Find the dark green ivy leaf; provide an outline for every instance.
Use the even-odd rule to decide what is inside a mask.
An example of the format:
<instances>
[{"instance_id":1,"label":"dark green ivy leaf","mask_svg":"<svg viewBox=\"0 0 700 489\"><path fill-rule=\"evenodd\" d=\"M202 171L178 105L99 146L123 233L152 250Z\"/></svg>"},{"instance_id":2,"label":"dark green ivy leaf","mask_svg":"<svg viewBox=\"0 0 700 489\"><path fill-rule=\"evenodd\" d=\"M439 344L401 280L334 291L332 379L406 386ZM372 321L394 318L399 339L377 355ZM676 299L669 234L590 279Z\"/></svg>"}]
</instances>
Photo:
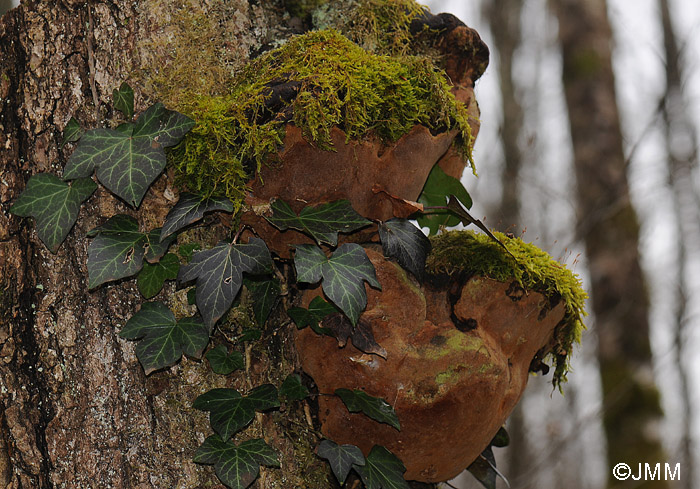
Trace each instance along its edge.
<instances>
[{"instance_id":1,"label":"dark green ivy leaf","mask_svg":"<svg viewBox=\"0 0 700 489\"><path fill-rule=\"evenodd\" d=\"M360 449L356 446L348 444L339 445L330 440L322 440L318 447L317 452L318 456L328 460L334 474L340 484L343 485L353 465L357 466L361 466L365 465L365 458Z\"/></svg>"},{"instance_id":2,"label":"dark green ivy leaf","mask_svg":"<svg viewBox=\"0 0 700 489\"><path fill-rule=\"evenodd\" d=\"M247 244L234 244L223 241L213 248L208 250L197 252L189 264L181 267L178 276L178 280L181 284L196 279L196 302L199 310L210 329L230 307L242 284L242 274L245 272L253 274L263 274L272 271L272 260L268 249L264 242L257 238L251 238Z\"/></svg>"},{"instance_id":3,"label":"dark green ivy leaf","mask_svg":"<svg viewBox=\"0 0 700 489\"><path fill-rule=\"evenodd\" d=\"M23 217L35 217L38 236L47 248L55 253L76 221L81 203L91 196L97 186L90 178L82 178L75 181L71 184L64 182L54 175L46 173L33 174L30 178L26 188L10 209L11 213Z\"/></svg>"},{"instance_id":4,"label":"dark green ivy leaf","mask_svg":"<svg viewBox=\"0 0 700 489\"><path fill-rule=\"evenodd\" d=\"M210 423L213 429L223 440L227 440L236 433L248 425L253 419L256 411L262 411L280 406L276 388L270 384L264 384L250 391L246 397L242 397L235 389L225 388L219 388L208 391L196 398L192 406L197 409L210 412Z\"/></svg>"},{"instance_id":5,"label":"dark green ivy leaf","mask_svg":"<svg viewBox=\"0 0 700 489\"><path fill-rule=\"evenodd\" d=\"M253 311L255 316L256 323L261 327L264 325L280 293L281 289L279 280L275 278L265 279L265 280L254 278L243 278L243 284L251 295Z\"/></svg>"},{"instance_id":6,"label":"dark green ivy leaf","mask_svg":"<svg viewBox=\"0 0 700 489\"><path fill-rule=\"evenodd\" d=\"M469 209L472 205L472 201L470 196L467 191L459 180L446 174L437 163L431 171L426 182L418 201L426 206L446 206L447 199L449 195L453 194ZM423 215L417 219L418 223L421 227L429 227L431 236L436 233L441 225L448 226L456 226L461 221L448 210L434 211L429 215Z\"/></svg>"},{"instance_id":7,"label":"dark green ivy leaf","mask_svg":"<svg viewBox=\"0 0 700 489\"><path fill-rule=\"evenodd\" d=\"M310 303L308 309L300 307L294 307L287 310L287 314L294 322L299 330L309 325L315 333L320 334L331 334L331 331L319 326L319 324L327 315L339 312L337 308L320 297L315 297Z\"/></svg>"},{"instance_id":8,"label":"dark green ivy leaf","mask_svg":"<svg viewBox=\"0 0 700 489\"><path fill-rule=\"evenodd\" d=\"M496 469L496 461L493 452L492 447L503 447L508 445L510 440L507 431L502 426L487 447L482 452L479 456L467 469L486 489L496 489L496 483L497 477L500 477L508 487L510 487L506 478Z\"/></svg>"},{"instance_id":9,"label":"dark green ivy leaf","mask_svg":"<svg viewBox=\"0 0 700 489\"><path fill-rule=\"evenodd\" d=\"M195 453L194 462L204 464L213 464L218 478L228 487L234 489L244 489L250 486L254 480L258 477L260 465L279 467L278 455L274 449L265 443L264 439L254 439L245 441L238 445L232 442L223 440L217 435L212 435L205 440Z\"/></svg>"},{"instance_id":10,"label":"dark green ivy leaf","mask_svg":"<svg viewBox=\"0 0 700 489\"><path fill-rule=\"evenodd\" d=\"M346 314L353 324L357 324L359 316L366 306L366 295L363 281L367 281L374 288L382 289L376 277L375 270L366 253L360 245L352 243L341 244L329 259L320 248L314 245L297 245L294 261L297 274L297 279L301 282L316 283L323 279L322 285L324 293Z\"/></svg>"},{"instance_id":11,"label":"dark green ivy leaf","mask_svg":"<svg viewBox=\"0 0 700 489\"><path fill-rule=\"evenodd\" d=\"M313 207L305 207L298 216L287 203L279 199L271 204L273 215L265 219L281 230L292 228L304 232L313 238L319 243L327 243L334 246L337 244L338 232L348 233L369 225L370 221L359 215L351 206L349 200L341 200Z\"/></svg>"},{"instance_id":12,"label":"dark green ivy leaf","mask_svg":"<svg viewBox=\"0 0 700 489\"><path fill-rule=\"evenodd\" d=\"M431 244L429 239L424 235L422 231L412 224L409 220L403 219L393 219L379 224L378 228L383 251L385 256L396 259L399 264L405 269L412 273L415 277L422 281L427 257L431 249Z\"/></svg>"},{"instance_id":13,"label":"dark green ivy leaf","mask_svg":"<svg viewBox=\"0 0 700 489\"><path fill-rule=\"evenodd\" d=\"M154 262L162 255L170 244L170 240L162 243L158 242L159 229L145 233L139 232L137 220L127 215L120 214L112 217L104 224L88 232L88 236L94 237L88 248L88 257L89 289L94 288L106 282L132 276L142 269L144 257Z\"/></svg>"},{"instance_id":14,"label":"dark green ivy leaf","mask_svg":"<svg viewBox=\"0 0 700 489\"><path fill-rule=\"evenodd\" d=\"M171 253L168 253L160 259L157 263L153 264L145 263L142 269L137 276L137 285L141 293L146 299L150 299L159 293L163 286L166 280L176 280L180 265L177 256Z\"/></svg>"},{"instance_id":15,"label":"dark green ivy leaf","mask_svg":"<svg viewBox=\"0 0 700 489\"><path fill-rule=\"evenodd\" d=\"M218 211L233 212L234 209L233 204L228 198L222 197L211 197L203 200L200 196L187 193L183 193L175 206L170 211L166 217L161 233L161 239L162 239L183 228L201 219L206 212Z\"/></svg>"},{"instance_id":16,"label":"dark green ivy leaf","mask_svg":"<svg viewBox=\"0 0 700 489\"><path fill-rule=\"evenodd\" d=\"M201 245L195 241L191 243L187 243L179 246L177 252L180 257L187 263L191 261L194 251L201 249Z\"/></svg>"},{"instance_id":17,"label":"dark green ivy leaf","mask_svg":"<svg viewBox=\"0 0 700 489\"><path fill-rule=\"evenodd\" d=\"M162 104L156 103L144 112L134 124L130 123L123 124L116 129L94 129L86 132L82 137L76 149L71 156L64 170L64 179L68 180L90 176L96 169L98 180L112 192L134 207L139 205L147 189L164 168L166 163L164 148L176 144L194 126L194 121L181 114L167 110Z\"/></svg>"},{"instance_id":18,"label":"dark green ivy leaf","mask_svg":"<svg viewBox=\"0 0 700 489\"><path fill-rule=\"evenodd\" d=\"M366 489L409 489L409 485L402 476L406 469L401 460L384 447L375 444L366 459L365 466L353 465L354 470L358 472L364 484Z\"/></svg>"},{"instance_id":19,"label":"dark green ivy leaf","mask_svg":"<svg viewBox=\"0 0 700 489\"><path fill-rule=\"evenodd\" d=\"M113 102L114 108L122 112L128 120L131 120L134 114L134 90L124 81L119 88L113 90Z\"/></svg>"},{"instance_id":20,"label":"dark green ivy leaf","mask_svg":"<svg viewBox=\"0 0 700 489\"><path fill-rule=\"evenodd\" d=\"M199 317L182 318L178 322L169 308L160 302L145 303L137 313L129 319L120 332L120 336L124 338L139 341L136 347L136 355L143 367L146 375L161 368L172 365L180 359L183 353L198 359L209 341L209 331Z\"/></svg>"},{"instance_id":21,"label":"dark green ivy leaf","mask_svg":"<svg viewBox=\"0 0 700 489\"><path fill-rule=\"evenodd\" d=\"M244 329L241 334L238 338L239 341L246 342L251 341L255 341L259 340L262 336L262 331L256 328Z\"/></svg>"},{"instance_id":22,"label":"dark green ivy leaf","mask_svg":"<svg viewBox=\"0 0 700 489\"><path fill-rule=\"evenodd\" d=\"M303 399L309 395L308 389L302 384L300 375L295 374L290 374L285 379L279 389L279 395L285 397L289 400L299 400Z\"/></svg>"},{"instance_id":23,"label":"dark green ivy leaf","mask_svg":"<svg viewBox=\"0 0 700 489\"><path fill-rule=\"evenodd\" d=\"M395 411L384 399L368 395L364 391L357 389L352 390L342 388L335 390L335 394L339 396L350 412L361 412L373 419L379 422L388 424L398 430L400 430L400 423Z\"/></svg>"},{"instance_id":24,"label":"dark green ivy leaf","mask_svg":"<svg viewBox=\"0 0 700 489\"><path fill-rule=\"evenodd\" d=\"M209 362L212 369L215 373L222 375L227 375L236 370L244 368L244 360L242 355L240 352L234 351L229 354L226 347L221 344L207 352L205 356Z\"/></svg>"},{"instance_id":25,"label":"dark green ivy leaf","mask_svg":"<svg viewBox=\"0 0 700 489\"><path fill-rule=\"evenodd\" d=\"M69 142L73 142L78 141L84 132L75 118L73 116L66 125L63 131L63 138L61 146L62 147Z\"/></svg>"}]
</instances>

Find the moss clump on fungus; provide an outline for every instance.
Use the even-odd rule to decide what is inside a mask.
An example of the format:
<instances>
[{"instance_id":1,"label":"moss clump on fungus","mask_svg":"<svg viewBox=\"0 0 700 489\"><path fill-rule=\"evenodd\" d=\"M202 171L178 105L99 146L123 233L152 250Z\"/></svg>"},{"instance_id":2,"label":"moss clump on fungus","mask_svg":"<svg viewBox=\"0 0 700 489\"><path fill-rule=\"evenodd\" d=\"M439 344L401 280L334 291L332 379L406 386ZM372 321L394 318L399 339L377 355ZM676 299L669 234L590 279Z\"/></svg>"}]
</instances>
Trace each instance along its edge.
<instances>
[{"instance_id":1,"label":"moss clump on fungus","mask_svg":"<svg viewBox=\"0 0 700 489\"><path fill-rule=\"evenodd\" d=\"M457 128L460 134L458 143L465 156L470 158L471 138L466 107L455 100L444 74L425 58L381 56L367 52L333 29L308 33L294 38L285 45L251 62L236 78L230 94L222 96L202 96L195 99L188 113L198 124L171 154L173 163L183 182L192 190L204 195L223 194L240 203L246 180L282 145L285 124L290 121L300 128L308 141L324 150L332 150L330 132L332 126L339 126L347 135L347 139L359 139L374 135L385 141L395 141L419 123L436 132ZM287 99L273 101L274 87L287 86Z\"/></svg>"},{"instance_id":2,"label":"moss clump on fungus","mask_svg":"<svg viewBox=\"0 0 700 489\"><path fill-rule=\"evenodd\" d=\"M557 387L566 381L566 375L569 369L569 359L574 343L579 343L584 326L582 319L585 315L584 306L587 295L584 291L579 277L539 248L518 238L509 238L500 232L493 233L505 244L513 256L509 255L496 243L484 234L467 231L455 231L441 234L431 238L433 248L426 264L426 271L432 275L461 273L487 277L504 282L515 280L524 288L538 292L549 298L561 298L565 305L565 317L555 332L554 344L544 354L545 360L552 360L555 367L553 382Z\"/></svg>"},{"instance_id":3,"label":"moss clump on fungus","mask_svg":"<svg viewBox=\"0 0 700 489\"><path fill-rule=\"evenodd\" d=\"M316 28L323 28L332 27L336 28L354 42L368 51L396 55L405 55L413 50L415 43L410 31L411 21L425 13L428 8L412 0L347 0L322 6L313 13L314 24Z\"/></svg>"}]
</instances>

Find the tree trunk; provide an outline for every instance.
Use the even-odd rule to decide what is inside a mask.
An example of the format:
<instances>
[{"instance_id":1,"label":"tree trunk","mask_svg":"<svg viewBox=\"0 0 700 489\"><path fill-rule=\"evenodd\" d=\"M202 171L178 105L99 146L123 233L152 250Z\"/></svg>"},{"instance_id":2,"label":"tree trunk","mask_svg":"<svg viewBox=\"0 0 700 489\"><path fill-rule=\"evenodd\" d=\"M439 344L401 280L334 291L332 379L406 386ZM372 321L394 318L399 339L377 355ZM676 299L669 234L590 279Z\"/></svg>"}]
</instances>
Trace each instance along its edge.
<instances>
[{"instance_id":1,"label":"tree trunk","mask_svg":"<svg viewBox=\"0 0 700 489\"><path fill-rule=\"evenodd\" d=\"M668 0L659 0L664 43L666 82L666 89L662 106L664 134L675 213L677 236L677 263L676 274L677 286L674 334L675 362L680 383L680 395L682 410L680 458L684 471L681 487L688 489L695 487L695 474L693 460L692 437L694 416L693 412L690 373L686 365L690 355L687 345L690 290L687 278L690 274L689 265L695 251L686 244L696 242L700 237L700 214L698 210L700 202L694 183L698 165L698 144L695 127L687 110L686 96L683 91L683 68L681 52L673 26L671 11Z\"/></svg>"},{"instance_id":2,"label":"tree trunk","mask_svg":"<svg viewBox=\"0 0 700 489\"><path fill-rule=\"evenodd\" d=\"M221 22L219 28L237 41L229 50L240 64L263 43L286 29L280 8L270 2L178 2L110 2L67 0L58 2L26 1L1 19L0 30L0 252L0 488L172 488L218 487L212 468L192 463L193 452L209 432L207 414L192 409L192 401L208 388L225 386L225 377L214 375L205 363L185 359L175 367L146 377L134 354L134 346L116 335L141 301L133 280L87 292L87 231L116 213L135 213L102 188L84 206L76 226L54 256L38 240L32 220L10 217L9 210L31 175L42 171L60 175L71 145L61 146L61 131L73 115L86 127L102 126L111 114L112 90L135 73L162 67L177 46L177 21L184 15ZM139 217L144 222L161 222L167 210L163 193L172 183L167 176L160 177L142 204ZM304 480L292 457L283 457L285 475L292 486ZM255 423L268 439L278 437L280 450L292 450L292 442L269 426ZM265 376L266 351L251 351L261 369L247 372L247 381ZM142 111L152 92L137 84L137 112ZM286 434L295 442L305 437L306 421ZM283 353L276 362L294 360L282 337L277 347ZM260 487L276 487L262 468ZM234 380L234 386L246 381L245 373ZM175 294L173 287L162 294Z\"/></svg>"},{"instance_id":3,"label":"tree trunk","mask_svg":"<svg viewBox=\"0 0 700 489\"><path fill-rule=\"evenodd\" d=\"M156 100L185 107L193 94L215 94L250 57L303 30L310 20L291 17L286 13L294 2L245 0L110 2L95 0L65 0L56 2L26 1L1 19L0 30L0 318L0 488L182 488L219 487L213 469L192 463L193 453L211 431L207 414L191 408L195 397L215 387L232 387L242 391L269 381L277 385L299 365L286 315L280 306L273 311L265 341L245 348L246 369L230 376L215 375L205 362L184 358L173 367L146 376L136 357L133 343L119 338L118 331L143 303L134 279L88 290L86 233L119 212L133 216L148 230L161 223L178 194L170 170L156 180L136 212L101 187L83 205L77 223L54 255L39 241L33 220L10 216L10 209L33 175L42 172L60 176L73 147L62 143L62 133L72 116L87 128L116 125L111 92L127 79L136 91L136 114ZM312 418L311 400L282 404L281 409L256 418L248 429L280 452L281 470L260 469L257 488L338 487L328 465L313 453L320 437ZM445 34L441 46L455 90L475 121L478 110L472 99L474 82L488 63L488 51L476 34L451 16L423 16L419 19ZM418 157L414 146L409 152L425 166L424 179L436 161L444 156L457 131L444 131L438 138L444 146L432 160ZM186 294L168 283L155 299L187 309ZM229 232L228 226L212 218L199 238L212 245ZM450 153L452 170L460 175L465 161ZM227 332L216 329L214 340L224 339ZM428 130L419 128L419 136L433 140ZM425 180L412 183L417 195ZM385 147L372 155L380 159ZM296 2L307 6L324 2ZM478 123L470 121L475 136ZM357 479L347 487L359 487Z\"/></svg>"},{"instance_id":4,"label":"tree trunk","mask_svg":"<svg viewBox=\"0 0 700 489\"><path fill-rule=\"evenodd\" d=\"M563 56L563 77L573 143L578 192L579 232L585 243L591 278L592 307L599 341L599 359L603 386L604 424L608 446L608 466L611 470L617 463L627 463L636 472L638 464L664 462L659 433L655 428L662 418L658 392L653 380L648 317L648 299L638 253L639 229L635 212L630 202L619 116L616 101L610 49L612 38L604 0L557 0L553 2L559 22L559 34ZM667 488L665 480L620 482L610 475L609 487Z\"/></svg>"}]
</instances>

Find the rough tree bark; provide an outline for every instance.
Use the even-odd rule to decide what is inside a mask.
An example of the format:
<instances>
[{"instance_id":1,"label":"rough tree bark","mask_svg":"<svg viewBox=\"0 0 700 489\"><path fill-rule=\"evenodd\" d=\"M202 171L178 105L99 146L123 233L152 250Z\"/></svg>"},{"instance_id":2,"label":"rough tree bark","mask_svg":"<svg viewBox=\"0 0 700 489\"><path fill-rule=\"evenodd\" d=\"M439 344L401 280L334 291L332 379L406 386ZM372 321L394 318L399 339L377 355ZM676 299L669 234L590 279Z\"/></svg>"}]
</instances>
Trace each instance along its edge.
<instances>
[{"instance_id":1,"label":"rough tree bark","mask_svg":"<svg viewBox=\"0 0 700 489\"><path fill-rule=\"evenodd\" d=\"M84 205L77 225L55 256L38 241L31 221L9 216L9 207L23 189L30 175L39 172L61 173L69 148L61 145L61 132L72 115L89 127L99 126L110 113L112 90L139 68L156 69L171 53L172 25L180 12L192 12L220 20L220 29L236 42L228 49L239 64L268 40L281 37L286 29L282 7L272 2L128 2L68 0L56 2L26 1L0 20L0 314L0 488L116 488L211 487L216 481L211 468L196 465L190 460L206 429L206 414L191 410L191 402L204 388L223 385L202 364L185 360L171 371L145 377L135 357L133 345L118 338L118 329L135 311L140 300L133 281L87 293L87 241L81 237L108 215L133 212L102 189ZM171 182L163 175L143 202L140 215L150 222L162 221L166 208L163 193ZM137 113L147 106L143 95L137 98Z\"/></svg>"},{"instance_id":2,"label":"rough tree bark","mask_svg":"<svg viewBox=\"0 0 700 489\"><path fill-rule=\"evenodd\" d=\"M573 143L578 192L579 234L585 243L591 279L592 306L599 343L599 360L602 379L604 411L603 418L608 447L608 465L611 470L617 463L627 463L636 471L638 464L664 462L658 426L662 416L658 391L653 381L648 318L648 298L638 252L639 228L636 215L630 201L619 115L616 102L611 55L612 37L604 0L557 0L552 3L559 21L559 34L563 57L563 78ZM666 480L619 482L610 474L609 487L666 488Z\"/></svg>"}]
</instances>

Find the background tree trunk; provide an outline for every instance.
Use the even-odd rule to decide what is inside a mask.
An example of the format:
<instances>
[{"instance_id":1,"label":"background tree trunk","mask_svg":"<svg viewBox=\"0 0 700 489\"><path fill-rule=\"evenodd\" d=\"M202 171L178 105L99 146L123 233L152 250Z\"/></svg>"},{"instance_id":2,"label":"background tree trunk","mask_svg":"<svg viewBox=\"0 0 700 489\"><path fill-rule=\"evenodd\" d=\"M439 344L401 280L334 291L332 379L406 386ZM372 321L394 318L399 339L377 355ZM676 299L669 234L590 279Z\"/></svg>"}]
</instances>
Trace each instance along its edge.
<instances>
[{"instance_id":1,"label":"background tree trunk","mask_svg":"<svg viewBox=\"0 0 700 489\"><path fill-rule=\"evenodd\" d=\"M232 384L225 377L214 375L205 363L184 359L179 365L146 378L135 356L133 344L117 337L118 330L136 310L141 300L133 280L87 292L87 231L117 213L135 213L101 188L85 204L77 224L55 256L38 241L32 220L9 216L9 209L31 175L41 171L60 175L71 146L61 146L61 132L72 115L85 127L103 126L111 115L111 91L127 78L136 79L137 113L144 109L153 90L137 81L139 71L159 69L172 55L178 41L175 20L185 15L216 21L222 34L236 41L225 54L240 63L271 38L281 37L286 28L281 16L284 10L273 2L111 2L68 0L54 2L26 1L0 20L0 315L0 488L190 488L217 485L212 468L192 463L193 452L210 432L207 414L193 410L190 403L206 389ZM138 216L143 226L161 222L167 210L163 193L173 182L163 175L148 193ZM302 424L284 434L258 419L253 428L284 453L292 453L292 441L310 437ZM296 487L302 468L294 467L300 457L282 457L287 486L262 469L259 487ZM267 376L271 367L265 351L251 351L256 367L232 381L235 387ZM295 359L282 334L275 347L292 369ZM177 295L171 285L159 298ZM200 48L213 40L200 38Z\"/></svg>"},{"instance_id":2,"label":"background tree trunk","mask_svg":"<svg viewBox=\"0 0 700 489\"><path fill-rule=\"evenodd\" d=\"M658 392L653 380L649 337L648 300L638 254L638 222L629 197L625 161L611 60L612 39L604 0L554 0L553 4L559 21L559 29L563 58L563 78L571 128L578 192L579 231L585 244L591 279L592 306L599 343L599 360L602 378L604 411L603 418L608 446L608 466L611 470L617 463L628 463L636 473L637 464L664 462L659 432L655 429L662 417ZM610 475L609 487L663 488L668 486L665 480L619 482Z\"/></svg>"}]
</instances>

